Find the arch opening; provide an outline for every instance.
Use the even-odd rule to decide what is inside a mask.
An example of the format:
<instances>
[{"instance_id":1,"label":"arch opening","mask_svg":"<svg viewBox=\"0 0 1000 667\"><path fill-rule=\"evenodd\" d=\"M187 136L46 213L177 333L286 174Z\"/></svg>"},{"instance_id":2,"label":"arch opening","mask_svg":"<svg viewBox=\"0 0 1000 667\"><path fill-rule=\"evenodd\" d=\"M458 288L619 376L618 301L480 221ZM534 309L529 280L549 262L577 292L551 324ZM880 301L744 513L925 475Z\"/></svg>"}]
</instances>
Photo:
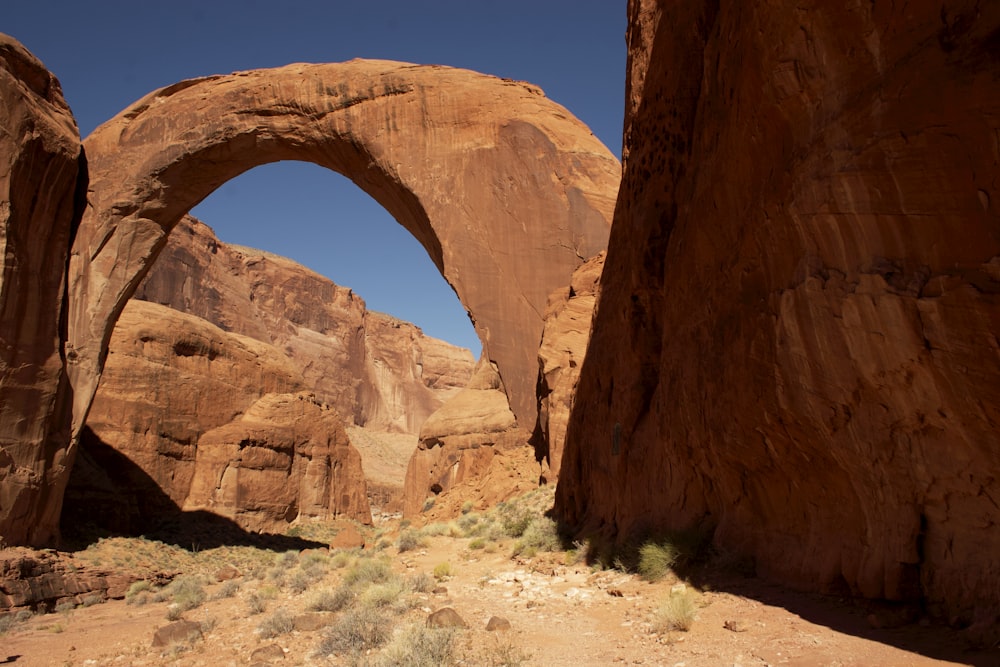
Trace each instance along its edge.
<instances>
[{"instance_id":1,"label":"arch opening","mask_svg":"<svg viewBox=\"0 0 1000 667\"><path fill-rule=\"evenodd\" d=\"M73 433L79 435L96 388L114 323L181 217L229 179L260 165L283 160L303 160L343 174L378 202L419 241L472 318L486 357L497 365L517 420L533 424L537 350L547 298L554 289L565 286L577 265L605 247L620 174L620 164L583 124L532 86L456 69L357 59L348 63L292 66L189 81L154 92L96 130L85 142L91 173L90 204L76 238L70 264L67 373L74 388Z\"/></svg>"}]
</instances>

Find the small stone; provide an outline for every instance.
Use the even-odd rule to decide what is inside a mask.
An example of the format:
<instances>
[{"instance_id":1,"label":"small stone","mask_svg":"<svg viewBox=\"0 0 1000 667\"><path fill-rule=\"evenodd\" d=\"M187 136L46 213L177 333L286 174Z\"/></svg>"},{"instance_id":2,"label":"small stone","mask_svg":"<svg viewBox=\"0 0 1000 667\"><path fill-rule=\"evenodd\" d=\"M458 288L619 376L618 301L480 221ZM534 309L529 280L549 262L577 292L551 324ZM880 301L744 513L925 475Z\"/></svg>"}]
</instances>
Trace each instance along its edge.
<instances>
[{"instance_id":1,"label":"small stone","mask_svg":"<svg viewBox=\"0 0 1000 667\"><path fill-rule=\"evenodd\" d=\"M218 570L215 574L215 579L220 582L234 579L241 576L241 572L234 566L229 563Z\"/></svg>"},{"instance_id":2,"label":"small stone","mask_svg":"<svg viewBox=\"0 0 1000 667\"><path fill-rule=\"evenodd\" d=\"M154 647L163 647L171 645L173 643L183 643L193 639L201 638L202 633L200 624L192 621L184 620L179 620L159 628L154 634L152 645Z\"/></svg>"},{"instance_id":3,"label":"small stone","mask_svg":"<svg viewBox=\"0 0 1000 667\"><path fill-rule=\"evenodd\" d=\"M440 628L459 627L464 628L468 627L464 620L452 607L444 607L429 615L427 619L427 627Z\"/></svg>"},{"instance_id":4,"label":"small stone","mask_svg":"<svg viewBox=\"0 0 1000 667\"><path fill-rule=\"evenodd\" d=\"M492 616L489 620L486 626L486 631L507 631L511 629L511 623L505 618L496 616Z\"/></svg>"},{"instance_id":5,"label":"small stone","mask_svg":"<svg viewBox=\"0 0 1000 667\"><path fill-rule=\"evenodd\" d=\"M269 644L258 648L253 651L250 657L251 662L261 662L267 664L271 663L276 660L281 660L285 659L285 651L279 644Z\"/></svg>"},{"instance_id":6,"label":"small stone","mask_svg":"<svg viewBox=\"0 0 1000 667\"><path fill-rule=\"evenodd\" d=\"M314 611L316 612L306 612L296 616L293 620L293 626L295 630L302 632L307 632L319 630L331 624L334 620L336 615L332 612Z\"/></svg>"},{"instance_id":7,"label":"small stone","mask_svg":"<svg viewBox=\"0 0 1000 667\"><path fill-rule=\"evenodd\" d=\"M747 627L742 621L736 620L728 620L723 623L724 628L733 632L743 632L747 631Z\"/></svg>"}]
</instances>

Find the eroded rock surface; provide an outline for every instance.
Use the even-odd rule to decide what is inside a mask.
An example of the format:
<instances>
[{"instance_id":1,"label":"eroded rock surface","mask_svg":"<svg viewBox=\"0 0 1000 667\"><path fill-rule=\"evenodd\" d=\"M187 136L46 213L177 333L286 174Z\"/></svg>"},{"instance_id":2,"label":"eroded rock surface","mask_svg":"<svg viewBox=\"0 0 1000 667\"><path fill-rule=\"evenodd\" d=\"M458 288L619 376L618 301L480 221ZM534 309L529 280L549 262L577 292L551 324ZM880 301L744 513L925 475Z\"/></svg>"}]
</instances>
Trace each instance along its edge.
<instances>
[{"instance_id":1,"label":"eroded rock surface","mask_svg":"<svg viewBox=\"0 0 1000 667\"><path fill-rule=\"evenodd\" d=\"M170 235L167 245L136 292L135 298L158 303L203 319L225 330L269 344L287 356L296 369L302 387L314 393L317 399L334 407L348 422L376 430L416 434L426 418L467 383L476 362L469 351L424 335L417 326L367 309L363 299L347 287L343 287L289 259L267 252L221 242L209 227L187 215ZM94 400L99 404L103 388Z\"/></svg>"},{"instance_id":2,"label":"eroded rock surface","mask_svg":"<svg viewBox=\"0 0 1000 667\"><path fill-rule=\"evenodd\" d=\"M997 206L1000 122L997 47L1000 5L976 2L836 5L825 3L668 3L631 1L625 168L593 332L572 413L557 502L565 520L624 540L656 530L708 526L718 545L755 559L757 572L805 587L897 600L924 600L930 609L957 624L997 624L1000 473L1000 362L995 335L1000 321L1000 225Z\"/></svg>"},{"instance_id":3,"label":"eroded rock surface","mask_svg":"<svg viewBox=\"0 0 1000 667\"><path fill-rule=\"evenodd\" d=\"M340 64L296 65L182 82L152 93L96 130L86 140L92 184L91 205L81 224L71 266L71 304L67 346L79 361L69 369L75 389L75 429L80 429L100 373L101 352L110 337L115 311L128 299L182 215L227 180L258 164L284 159L308 160L346 175L381 204L420 241L473 318L488 358L496 362L510 395L513 410L527 425L535 424L536 353L546 299L584 259L604 249L621 170L616 159L583 124L532 85L450 68L383 61L356 60Z\"/></svg>"},{"instance_id":4,"label":"eroded rock surface","mask_svg":"<svg viewBox=\"0 0 1000 667\"><path fill-rule=\"evenodd\" d=\"M413 516L422 510L426 501L465 480L479 478L485 474L498 451L514 448L527 448L528 434L518 426L513 413L510 409L501 379L494 365L485 360L481 360L468 386L447 402L424 423L420 432L419 443L408 465L404 487L403 512L405 516Z\"/></svg>"},{"instance_id":5,"label":"eroded rock surface","mask_svg":"<svg viewBox=\"0 0 1000 667\"><path fill-rule=\"evenodd\" d=\"M555 291L550 295L539 353L538 408L538 422L532 441L538 459L543 465L543 475L552 482L558 477L568 422L582 363L586 353L599 287L600 276L604 266L605 256L602 252L581 265L574 273L570 285Z\"/></svg>"},{"instance_id":6,"label":"eroded rock surface","mask_svg":"<svg viewBox=\"0 0 1000 667\"><path fill-rule=\"evenodd\" d=\"M190 511L204 509L232 519L243 528L256 532L282 532L292 520L313 518L328 519L344 518L371 524L371 516L359 454L351 445L338 413L316 402L310 394L266 394L236 420L204 434L198 441L195 472L184 508Z\"/></svg>"},{"instance_id":7,"label":"eroded rock surface","mask_svg":"<svg viewBox=\"0 0 1000 667\"><path fill-rule=\"evenodd\" d=\"M72 237L81 215L86 179L78 130L56 78L17 41L0 33L0 165L0 537L9 544L45 544L55 541L63 491L72 461L68 419L72 398L64 372L61 344L60 318L64 315L67 258Z\"/></svg>"}]
</instances>

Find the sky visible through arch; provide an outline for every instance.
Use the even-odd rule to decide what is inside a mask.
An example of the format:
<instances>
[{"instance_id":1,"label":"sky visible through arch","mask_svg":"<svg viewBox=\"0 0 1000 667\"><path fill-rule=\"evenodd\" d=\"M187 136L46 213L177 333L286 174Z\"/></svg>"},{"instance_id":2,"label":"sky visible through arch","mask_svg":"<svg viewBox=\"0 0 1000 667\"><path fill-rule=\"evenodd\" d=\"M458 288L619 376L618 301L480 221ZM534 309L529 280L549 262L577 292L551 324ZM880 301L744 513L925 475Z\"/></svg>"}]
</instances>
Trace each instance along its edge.
<instances>
[{"instance_id":1,"label":"sky visible through arch","mask_svg":"<svg viewBox=\"0 0 1000 667\"><path fill-rule=\"evenodd\" d=\"M624 101L626 0L549 0L490 2L483 0L284 1L182 0L159 2L108 0L36 0L10 2L0 13L0 31L18 39L58 77L83 136L149 91L189 78L301 62L339 62L359 57L456 66L536 84L590 127L596 136L619 158ZM480 346L465 312L420 245L387 212L346 178L311 164L284 162L256 168L222 186L192 212L227 242L255 247L290 257L339 284L353 288L372 308L418 324L425 333L479 352Z\"/></svg>"}]
</instances>

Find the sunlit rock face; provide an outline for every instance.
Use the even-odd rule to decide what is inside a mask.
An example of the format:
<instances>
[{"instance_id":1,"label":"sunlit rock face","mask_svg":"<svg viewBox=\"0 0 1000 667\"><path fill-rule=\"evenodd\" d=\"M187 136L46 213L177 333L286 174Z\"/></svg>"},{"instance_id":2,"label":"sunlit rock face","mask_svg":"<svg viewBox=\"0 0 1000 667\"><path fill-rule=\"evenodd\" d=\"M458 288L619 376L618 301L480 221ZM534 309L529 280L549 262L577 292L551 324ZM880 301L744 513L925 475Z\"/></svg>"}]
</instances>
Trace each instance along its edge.
<instances>
[{"instance_id":1,"label":"sunlit rock face","mask_svg":"<svg viewBox=\"0 0 1000 667\"><path fill-rule=\"evenodd\" d=\"M83 459L68 492L76 505L105 508L92 516L109 518L108 529L141 532L162 515L184 507L216 511L248 530L278 530L280 522L310 516L371 516L354 501L344 502L340 497L364 497L365 475L342 455L326 453L309 458L309 479L316 478L328 458L337 475L326 483L326 505L280 494L270 501L274 483L222 488L220 466L231 465L243 480L252 477L235 433L253 425L255 447L290 449L288 467L268 469L271 481L285 475L284 490L299 487L301 448L314 449L317 431L288 436L290 425L273 426L275 417L250 418L266 397L306 391L320 409L313 417L327 425L337 420L379 432L411 433L415 445L419 424L467 383L473 368L471 352L425 336L416 326L367 309L359 296L296 263L270 253L221 243L207 226L188 216L175 230L157 262L126 307L114 331L104 372L82 439ZM329 432L339 435L343 422ZM270 431L257 423L272 424Z\"/></svg>"},{"instance_id":2,"label":"sunlit rock face","mask_svg":"<svg viewBox=\"0 0 1000 667\"><path fill-rule=\"evenodd\" d=\"M56 78L16 40L0 33L0 171L0 538L8 544L47 544L55 542L62 494L72 462L69 422L72 398L64 371L61 344L61 318L65 315L66 267L71 240L82 213L86 176L78 130Z\"/></svg>"},{"instance_id":3,"label":"sunlit rock face","mask_svg":"<svg viewBox=\"0 0 1000 667\"><path fill-rule=\"evenodd\" d=\"M1000 5L974 2L938 3L668 3L631 1L624 171L593 330L570 422L557 499L562 518L583 530L601 531L620 541L669 528L708 527L718 545L753 559L759 573L801 586L896 600L921 600L957 624L996 625L1000 509L1000 358L995 335L1000 323L1000 142L1000 85L997 78Z\"/></svg>"},{"instance_id":4,"label":"sunlit rock face","mask_svg":"<svg viewBox=\"0 0 1000 667\"><path fill-rule=\"evenodd\" d=\"M505 450L528 447L528 433L519 426L509 406L502 382L495 366L482 358L467 387L448 401L425 422L420 430L419 443L409 462L404 485L403 512L404 516L413 516L421 512L427 501L463 482L480 478L486 475L495 456Z\"/></svg>"}]
</instances>

